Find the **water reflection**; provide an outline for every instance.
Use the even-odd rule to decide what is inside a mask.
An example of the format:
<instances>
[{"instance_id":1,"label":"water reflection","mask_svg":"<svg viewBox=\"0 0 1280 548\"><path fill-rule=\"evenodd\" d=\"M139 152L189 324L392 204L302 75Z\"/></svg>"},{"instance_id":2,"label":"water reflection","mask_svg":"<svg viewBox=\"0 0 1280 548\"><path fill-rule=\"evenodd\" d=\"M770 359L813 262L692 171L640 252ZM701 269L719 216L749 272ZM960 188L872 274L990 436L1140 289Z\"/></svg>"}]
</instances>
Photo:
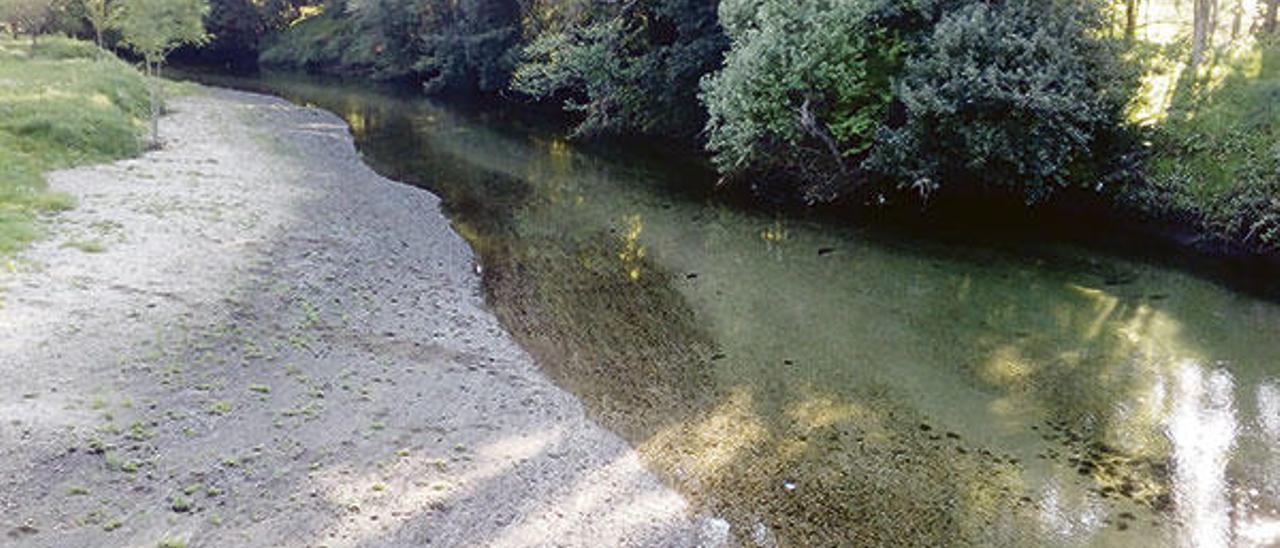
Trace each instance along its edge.
<instances>
[{"instance_id":1,"label":"water reflection","mask_svg":"<svg viewBox=\"0 0 1280 548\"><path fill-rule=\"evenodd\" d=\"M365 89L283 80L257 83L345 114L368 161L388 176L423 184L442 196L456 225L485 261L485 291L500 317L558 382L579 395L592 415L628 438L656 470L703 508L724 516L744 543L757 538L788 544L1219 546L1276 543L1280 502L1280 306L1239 296L1182 273L1057 245L949 246L743 211L690 193L700 173L613 152L584 154L556 135L505 117L448 109L421 99L381 94Z\"/></svg>"},{"instance_id":2,"label":"water reflection","mask_svg":"<svg viewBox=\"0 0 1280 548\"><path fill-rule=\"evenodd\" d=\"M1231 520L1226 477L1227 467L1236 438L1237 430L1233 398L1233 382L1229 373L1220 369L1206 371L1195 362L1184 360L1178 364L1172 378L1174 385L1167 431L1173 448L1174 498L1181 527L1187 530L1180 543L1186 546L1209 548L1229 546L1231 538Z\"/></svg>"}]
</instances>

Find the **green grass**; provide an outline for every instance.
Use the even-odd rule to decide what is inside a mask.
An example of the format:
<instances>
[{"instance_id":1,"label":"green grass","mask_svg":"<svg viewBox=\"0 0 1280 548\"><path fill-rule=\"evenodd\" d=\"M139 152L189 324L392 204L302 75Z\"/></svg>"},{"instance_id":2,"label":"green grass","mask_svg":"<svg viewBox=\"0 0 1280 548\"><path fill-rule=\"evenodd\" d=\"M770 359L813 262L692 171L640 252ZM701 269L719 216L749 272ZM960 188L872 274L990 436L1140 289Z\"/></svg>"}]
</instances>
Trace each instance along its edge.
<instances>
[{"instance_id":1,"label":"green grass","mask_svg":"<svg viewBox=\"0 0 1280 548\"><path fill-rule=\"evenodd\" d=\"M100 240L92 239L78 239L69 241L63 244L63 247L69 247L74 248L86 253L103 253L106 249L105 245Z\"/></svg>"},{"instance_id":2,"label":"green grass","mask_svg":"<svg viewBox=\"0 0 1280 548\"><path fill-rule=\"evenodd\" d=\"M1148 176L1154 193L1145 200L1157 204L1169 214L1197 223L1210 235L1264 252L1280 251L1280 43L1270 43L1239 50L1220 62L1212 77L1193 84L1183 84L1190 89L1176 99L1164 124L1158 128Z\"/></svg>"},{"instance_id":3,"label":"green grass","mask_svg":"<svg viewBox=\"0 0 1280 548\"><path fill-rule=\"evenodd\" d=\"M142 152L149 105L145 78L129 65L87 43L64 38L45 37L33 52L28 41L0 39L0 257L15 253L40 235L34 221L39 214L73 208L74 198L49 191L43 174L51 170L133 156Z\"/></svg>"}]
</instances>

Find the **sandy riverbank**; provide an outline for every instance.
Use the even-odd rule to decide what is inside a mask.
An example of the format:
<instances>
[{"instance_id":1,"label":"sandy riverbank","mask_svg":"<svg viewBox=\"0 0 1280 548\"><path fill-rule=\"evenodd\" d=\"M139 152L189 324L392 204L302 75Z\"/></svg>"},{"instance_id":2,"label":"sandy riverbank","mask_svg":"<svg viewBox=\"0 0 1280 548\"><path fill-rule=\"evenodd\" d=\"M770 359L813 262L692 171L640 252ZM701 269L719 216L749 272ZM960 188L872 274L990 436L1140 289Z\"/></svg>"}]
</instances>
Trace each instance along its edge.
<instances>
[{"instance_id":1,"label":"sandy riverbank","mask_svg":"<svg viewBox=\"0 0 1280 548\"><path fill-rule=\"evenodd\" d=\"M163 539L183 539L190 546L717 545L723 521L690 517L685 501L650 475L626 443L586 418L577 400L548 381L484 306L471 252L450 227L431 193L383 179L363 165L340 118L273 98L216 89L173 101L174 112L161 123L167 146L138 159L50 174L51 187L77 195L81 206L50 221L52 236L21 256L14 271L0 275L0 379L0 520L5 542L26 546L154 546Z\"/></svg>"}]
</instances>

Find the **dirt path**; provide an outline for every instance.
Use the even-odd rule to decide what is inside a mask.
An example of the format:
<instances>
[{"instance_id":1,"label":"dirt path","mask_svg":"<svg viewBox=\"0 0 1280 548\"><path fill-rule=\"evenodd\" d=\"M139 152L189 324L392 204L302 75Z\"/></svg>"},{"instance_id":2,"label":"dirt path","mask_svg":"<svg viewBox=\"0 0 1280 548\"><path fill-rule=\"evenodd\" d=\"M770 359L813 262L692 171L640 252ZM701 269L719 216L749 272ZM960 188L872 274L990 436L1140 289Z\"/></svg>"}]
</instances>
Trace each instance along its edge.
<instances>
[{"instance_id":1,"label":"dirt path","mask_svg":"<svg viewBox=\"0 0 1280 548\"><path fill-rule=\"evenodd\" d=\"M51 185L80 197L80 208L57 217L54 236L22 256L14 272L0 273L0 417L0 544L28 546L155 546L163 539L185 540L188 546L709 545L723 540L723 521L688 516L685 502L648 473L626 443L585 418L577 400L548 382L484 307L471 253L440 212L434 195L378 177L360 162L344 124L331 114L256 95L214 90L174 101L175 112L161 124L168 146L139 159L51 174Z\"/></svg>"}]
</instances>

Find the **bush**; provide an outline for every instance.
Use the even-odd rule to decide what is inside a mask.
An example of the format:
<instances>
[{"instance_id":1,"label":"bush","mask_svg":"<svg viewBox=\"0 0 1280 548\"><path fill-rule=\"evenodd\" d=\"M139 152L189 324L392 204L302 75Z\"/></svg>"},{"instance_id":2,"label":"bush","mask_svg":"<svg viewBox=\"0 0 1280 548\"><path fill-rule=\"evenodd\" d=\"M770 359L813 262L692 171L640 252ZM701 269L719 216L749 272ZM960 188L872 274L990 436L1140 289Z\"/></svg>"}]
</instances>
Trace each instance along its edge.
<instances>
[{"instance_id":1,"label":"bush","mask_svg":"<svg viewBox=\"0 0 1280 548\"><path fill-rule=\"evenodd\" d=\"M1134 88L1132 74L1119 63L1117 45L1098 36L1105 23L1098 6L1094 2L1011 0L996 5L977 1L944 16L928 36L920 51L910 57L896 91L905 113L905 124L882 131L868 166L926 197L947 184L1001 190L1023 196L1028 203L1040 202L1073 180L1073 174L1096 174L1089 152L1101 138L1123 126L1123 110Z\"/></svg>"},{"instance_id":2,"label":"bush","mask_svg":"<svg viewBox=\"0 0 1280 548\"><path fill-rule=\"evenodd\" d=\"M34 49L34 55L38 58L52 60L79 59L93 60L99 58L104 53L95 44L81 41L53 38L49 38L37 44Z\"/></svg>"},{"instance_id":3,"label":"bush","mask_svg":"<svg viewBox=\"0 0 1280 548\"><path fill-rule=\"evenodd\" d=\"M478 91L492 93L506 88L515 62L514 49L519 39L519 7L515 0L462 0L455 2L440 2L433 0L367 0L346 10L336 9L303 21L268 39L259 59L262 65L348 75L367 75L380 80L412 80L420 82L428 93L450 93Z\"/></svg>"},{"instance_id":4,"label":"bush","mask_svg":"<svg viewBox=\"0 0 1280 548\"><path fill-rule=\"evenodd\" d=\"M859 159L867 152L892 99L891 78L897 73L904 47L891 31L870 23L868 3L857 0L726 0L720 6L720 19L732 43L722 70L704 79L702 97L710 118L707 124L708 146L718 169L724 174L737 175L780 170L797 181L809 201L832 198L842 184L850 182Z\"/></svg>"},{"instance_id":5,"label":"bush","mask_svg":"<svg viewBox=\"0 0 1280 548\"><path fill-rule=\"evenodd\" d=\"M263 66L279 68L343 74L365 74L372 71L374 51L372 45L357 42L358 30L352 18L328 13L299 22L286 31L267 37L258 60Z\"/></svg>"},{"instance_id":6,"label":"bush","mask_svg":"<svg viewBox=\"0 0 1280 548\"><path fill-rule=\"evenodd\" d=\"M565 110L583 115L575 134L582 136L598 134L640 134L691 137L703 127L706 116L697 99L699 78L717 67L728 41L717 24L714 3L701 0L661 0L630 3L619 10L605 10L587 17L587 22L548 29L523 50L523 63L516 69L512 88L537 99L563 98Z\"/></svg>"}]
</instances>

